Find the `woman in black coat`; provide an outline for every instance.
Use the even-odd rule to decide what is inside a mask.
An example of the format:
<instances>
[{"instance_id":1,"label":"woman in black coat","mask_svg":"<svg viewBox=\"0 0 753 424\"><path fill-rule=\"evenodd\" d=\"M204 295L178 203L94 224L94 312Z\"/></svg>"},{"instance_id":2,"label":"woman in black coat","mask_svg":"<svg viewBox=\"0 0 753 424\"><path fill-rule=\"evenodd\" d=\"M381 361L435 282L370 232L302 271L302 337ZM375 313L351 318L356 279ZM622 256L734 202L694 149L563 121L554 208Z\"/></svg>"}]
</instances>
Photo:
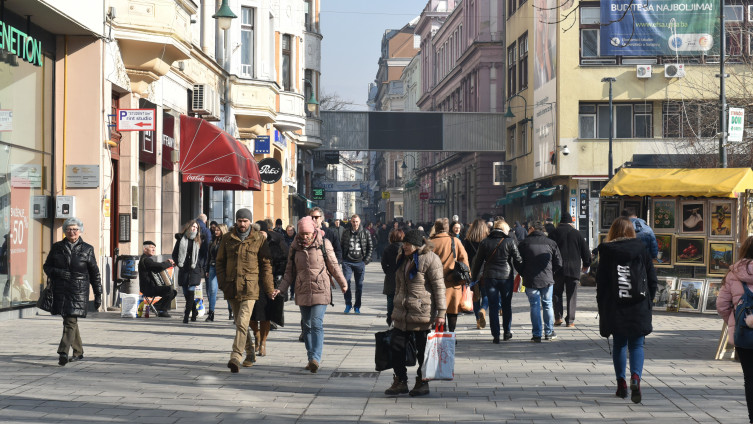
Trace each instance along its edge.
<instances>
[{"instance_id":1,"label":"woman in black coat","mask_svg":"<svg viewBox=\"0 0 753 424\"><path fill-rule=\"evenodd\" d=\"M61 315L63 319L63 334L57 351L59 355L59 365L63 366L68 362L83 360L83 347L77 323L78 317L85 318L87 314L87 305L89 297L89 286L91 286L95 297L95 309L100 309L102 301L102 289L100 273L93 247L83 241L80 236L83 231L83 224L78 218L67 218L63 224L65 239L56 243L52 247L43 267L52 285L53 296L52 315ZM74 355L69 358L68 352L72 346Z\"/></svg>"},{"instance_id":2,"label":"woman in black coat","mask_svg":"<svg viewBox=\"0 0 753 424\"><path fill-rule=\"evenodd\" d=\"M187 222L180 234L176 234L176 242L172 253L172 257L176 265L179 269L178 276L178 284L182 287L184 296L186 303L183 320L183 323L188 323L189 315L191 313L191 321L196 321L198 314L196 307L194 296L196 287L201 285L201 279L204 274L205 263L208 256L208 252L201 252L201 237L198 223L194 220Z\"/></svg>"},{"instance_id":3,"label":"woman in black coat","mask_svg":"<svg viewBox=\"0 0 753 424\"><path fill-rule=\"evenodd\" d=\"M630 379L631 399L635 404L641 401L640 383L644 359L643 345L646 336L652 332L652 300L656 292L658 284L653 263L643 242L637 239L632 222L628 218L620 217L613 222L608 234L606 242L599 245L599 266L596 279L600 334L608 338L611 334L614 340L613 361L618 384L616 396L627 398L627 384L625 379L626 357L629 349L631 380Z\"/></svg>"},{"instance_id":4,"label":"woman in black coat","mask_svg":"<svg viewBox=\"0 0 753 424\"><path fill-rule=\"evenodd\" d=\"M390 231L388 240L390 244L384 249L381 258L381 265L385 275L383 289L383 293L387 298L387 324L390 325L392 321L391 316L394 305L394 298L396 282L395 281L395 273L397 269L397 258L401 250L404 233L402 229L394 229Z\"/></svg>"}]
</instances>

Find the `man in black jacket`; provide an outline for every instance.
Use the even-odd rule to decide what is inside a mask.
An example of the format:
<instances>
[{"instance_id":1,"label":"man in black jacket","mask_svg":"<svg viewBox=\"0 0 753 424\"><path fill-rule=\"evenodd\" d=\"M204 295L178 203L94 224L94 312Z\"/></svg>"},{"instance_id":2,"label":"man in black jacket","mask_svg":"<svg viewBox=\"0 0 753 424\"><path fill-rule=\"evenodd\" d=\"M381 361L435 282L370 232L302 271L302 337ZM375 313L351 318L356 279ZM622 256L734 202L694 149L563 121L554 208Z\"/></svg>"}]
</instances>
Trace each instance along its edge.
<instances>
[{"instance_id":1,"label":"man in black jacket","mask_svg":"<svg viewBox=\"0 0 753 424\"><path fill-rule=\"evenodd\" d=\"M529 234L518 246L523 262L520 272L531 309L530 313L533 333L532 342L541 342L542 328L542 306L543 308L543 328L546 340L554 340L557 336L553 330L554 314L552 306L552 296L554 280L553 276L562 266L562 259L557 244L544 233L544 224L540 221L536 221L529 229Z\"/></svg>"},{"instance_id":2,"label":"man in black jacket","mask_svg":"<svg viewBox=\"0 0 753 424\"><path fill-rule=\"evenodd\" d=\"M345 230L342 236L341 242L343 259L342 264L343 273L348 283L348 289L344 295L346 306L344 313L348 314L352 308L356 314L360 314L360 310L364 276L365 272L365 266L371 261L372 249L372 245L371 234L366 230L360 226L361 221L358 215L351 216L351 228ZM355 277L355 293L356 300L354 305L352 302L352 293L351 276Z\"/></svg>"},{"instance_id":3,"label":"man in black jacket","mask_svg":"<svg viewBox=\"0 0 753 424\"><path fill-rule=\"evenodd\" d=\"M177 292L172 286L164 285L161 281L157 281L153 273L158 273L174 266L174 262L171 258L161 262L156 262L153 258L156 252L156 245L151 241L143 241L143 253L140 258L138 266L139 276L139 284L140 290L144 296L149 297L161 296L161 300L154 304L158 312L158 317L170 317L168 312L171 303L177 294Z\"/></svg>"},{"instance_id":4,"label":"man in black jacket","mask_svg":"<svg viewBox=\"0 0 753 424\"><path fill-rule=\"evenodd\" d=\"M567 296L567 314L564 321L568 327L574 327L577 302L577 288L581 273L585 273L590 265L591 257L587 243L578 230L572 226L572 216L565 211L557 228L548 237L555 241L560 251L563 261L563 267L554 276L555 283L553 296L555 320L554 325L559 327L563 322L563 290Z\"/></svg>"}]
</instances>

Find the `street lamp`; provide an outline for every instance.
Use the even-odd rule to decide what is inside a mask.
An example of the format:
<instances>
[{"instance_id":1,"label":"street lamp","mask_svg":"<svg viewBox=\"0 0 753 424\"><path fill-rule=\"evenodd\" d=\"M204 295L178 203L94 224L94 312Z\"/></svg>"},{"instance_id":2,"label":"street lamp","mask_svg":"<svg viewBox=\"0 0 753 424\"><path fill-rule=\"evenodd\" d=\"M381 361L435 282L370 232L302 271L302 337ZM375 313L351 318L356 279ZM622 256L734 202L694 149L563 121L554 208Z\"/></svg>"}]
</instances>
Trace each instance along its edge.
<instances>
[{"instance_id":1,"label":"street lamp","mask_svg":"<svg viewBox=\"0 0 753 424\"><path fill-rule=\"evenodd\" d=\"M614 123L613 114L613 98L612 83L616 82L616 78L612 77L606 77L601 79L601 82L609 82L609 134L608 141L609 139L608 150L608 176L611 181L613 174L613 130Z\"/></svg>"},{"instance_id":2,"label":"street lamp","mask_svg":"<svg viewBox=\"0 0 753 424\"><path fill-rule=\"evenodd\" d=\"M519 94L515 94L507 99L506 102L508 105L507 111L504 115L505 118L516 118L512 111L510 106L510 102L513 98L517 97L522 99L524 103L524 118L521 123L525 123L530 122L532 128L533 124L533 119L526 116L527 112L527 102L526 98Z\"/></svg>"},{"instance_id":3,"label":"street lamp","mask_svg":"<svg viewBox=\"0 0 753 424\"><path fill-rule=\"evenodd\" d=\"M316 112L316 111L320 104L317 100L315 96L315 91L314 86L312 82L306 79L304 79L304 83L309 85L311 88L311 95L306 104L307 104L307 110L312 113Z\"/></svg>"},{"instance_id":4,"label":"street lamp","mask_svg":"<svg viewBox=\"0 0 753 424\"><path fill-rule=\"evenodd\" d=\"M230 8L227 3L228 0L222 0L220 7L217 11L212 17L217 20L219 28L224 31L227 31L230 27L233 19L237 18L237 15L234 14Z\"/></svg>"}]
</instances>

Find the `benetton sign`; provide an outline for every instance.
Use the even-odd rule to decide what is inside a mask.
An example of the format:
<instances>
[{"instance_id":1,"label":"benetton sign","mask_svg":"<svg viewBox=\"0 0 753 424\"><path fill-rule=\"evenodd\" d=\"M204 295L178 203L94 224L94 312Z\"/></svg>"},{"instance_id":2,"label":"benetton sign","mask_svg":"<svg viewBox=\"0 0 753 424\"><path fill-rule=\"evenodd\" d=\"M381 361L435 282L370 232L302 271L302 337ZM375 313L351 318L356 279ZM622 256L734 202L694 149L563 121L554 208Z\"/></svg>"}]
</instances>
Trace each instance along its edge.
<instances>
[{"instance_id":1,"label":"benetton sign","mask_svg":"<svg viewBox=\"0 0 753 424\"><path fill-rule=\"evenodd\" d=\"M36 66L42 66L43 61L42 42L37 40L12 26L0 20L0 49L15 55L21 59Z\"/></svg>"}]
</instances>

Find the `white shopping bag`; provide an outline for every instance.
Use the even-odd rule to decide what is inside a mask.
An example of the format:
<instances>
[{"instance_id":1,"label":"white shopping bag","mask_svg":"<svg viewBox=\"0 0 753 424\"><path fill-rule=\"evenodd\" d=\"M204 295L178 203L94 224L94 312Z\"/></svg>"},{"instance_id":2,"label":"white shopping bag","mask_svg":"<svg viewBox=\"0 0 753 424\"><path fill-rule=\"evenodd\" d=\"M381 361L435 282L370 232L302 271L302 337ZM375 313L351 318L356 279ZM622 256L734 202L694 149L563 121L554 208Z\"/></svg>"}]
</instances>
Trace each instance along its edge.
<instances>
[{"instance_id":1,"label":"white shopping bag","mask_svg":"<svg viewBox=\"0 0 753 424\"><path fill-rule=\"evenodd\" d=\"M443 325L431 331L427 337L427 341L424 356L424 361L422 367L422 378L424 381L437 380L454 380L454 374L455 338L455 333L451 332L444 332Z\"/></svg>"},{"instance_id":2,"label":"white shopping bag","mask_svg":"<svg viewBox=\"0 0 753 424\"><path fill-rule=\"evenodd\" d=\"M121 317L128 318L136 318L137 316L139 301L139 294L129 294L121 293Z\"/></svg>"},{"instance_id":3,"label":"white shopping bag","mask_svg":"<svg viewBox=\"0 0 753 424\"><path fill-rule=\"evenodd\" d=\"M206 311L204 304L203 294L203 290L201 286L197 286L195 290L194 299L195 304L196 302L196 308L198 313L197 316L202 317L205 315Z\"/></svg>"}]
</instances>

